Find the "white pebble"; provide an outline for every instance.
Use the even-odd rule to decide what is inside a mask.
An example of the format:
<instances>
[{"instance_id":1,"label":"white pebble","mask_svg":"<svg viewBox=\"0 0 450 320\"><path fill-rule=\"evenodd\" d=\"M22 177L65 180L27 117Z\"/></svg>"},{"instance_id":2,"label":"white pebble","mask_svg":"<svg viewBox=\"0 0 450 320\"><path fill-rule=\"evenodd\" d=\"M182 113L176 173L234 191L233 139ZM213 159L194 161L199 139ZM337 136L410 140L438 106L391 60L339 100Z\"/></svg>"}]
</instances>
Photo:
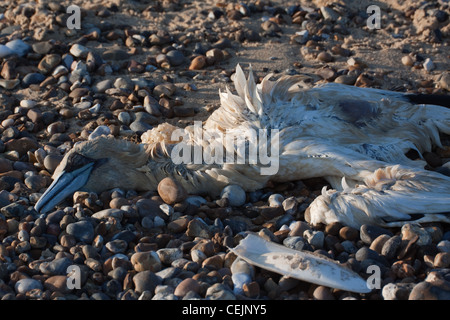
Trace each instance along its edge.
<instances>
[{"instance_id":1,"label":"white pebble","mask_svg":"<svg viewBox=\"0 0 450 320\"><path fill-rule=\"evenodd\" d=\"M270 207L281 207L284 200L284 197L280 194L273 194L269 196L268 202Z\"/></svg>"},{"instance_id":2,"label":"white pebble","mask_svg":"<svg viewBox=\"0 0 450 320\"><path fill-rule=\"evenodd\" d=\"M228 185L222 190L221 194L221 198L228 198L230 206L238 207L244 205L246 200L246 194L243 188L237 185Z\"/></svg>"},{"instance_id":3,"label":"white pebble","mask_svg":"<svg viewBox=\"0 0 450 320\"><path fill-rule=\"evenodd\" d=\"M173 207L167 204L162 204L161 206L160 204L160 209L168 216L172 216L174 212L174 211Z\"/></svg>"},{"instance_id":4,"label":"white pebble","mask_svg":"<svg viewBox=\"0 0 450 320\"><path fill-rule=\"evenodd\" d=\"M424 61L423 66L426 71L431 71L436 68L435 67L435 66L433 62L430 58L428 58Z\"/></svg>"},{"instance_id":5,"label":"white pebble","mask_svg":"<svg viewBox=\"0 0 450 320\"><path fill-rule=\"evenodd\" d=\"M37 102L33 100L21 100L20 102L20 106L24 108L29 109L35 107L37 104Z\"/></svg>"},{"instance_id":6,"label":"white pebble","mask_svg":"<svg viewBox=\"0 0 450 320\"><path fill-rule=\"evenodd\" d=\"M3 120L1 124L3 128L7 128L13 125L14 124L14 120L12 119L6 119L4 120Z\"/></svg>"},{"instance_id":7,"label":"white pebble","mask_svg":"<svg viewBox=\"0 0 450 320\"><path fill-rule=\"evenodd\" d=\"M99 136L104 135L108 136L107 135L111 134L109 127L102 125L100 126L99 126L89 135L88 140L91 140L96 138Z\"/></svg>"}]
</instances>

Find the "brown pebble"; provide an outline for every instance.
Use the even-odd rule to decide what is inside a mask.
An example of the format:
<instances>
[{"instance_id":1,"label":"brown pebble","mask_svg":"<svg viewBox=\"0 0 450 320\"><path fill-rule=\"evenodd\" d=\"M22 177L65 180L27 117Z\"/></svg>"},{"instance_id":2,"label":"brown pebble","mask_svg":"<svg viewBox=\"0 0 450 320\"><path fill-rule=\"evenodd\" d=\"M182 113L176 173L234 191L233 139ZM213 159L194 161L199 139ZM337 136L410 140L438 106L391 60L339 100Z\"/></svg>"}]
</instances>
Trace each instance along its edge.
<instances>
[{"instance_id":1,"label":"brown pebble","mask_svg":"<svg viewBox=\"0 0 450 320\"><path fill-rule=\"evenodd\" d=\"M335 298L332 294L329 288L323 286L319 286L314 290L313 295L313 297L318 300L335 300Z\"/></svg>"},{"instance_id":2,"label":"brown pebble","mask_svg":"<svg viewBox=\"0 0 450 320\"><path fill-rule=\"evenodd\" d=\"M168 177L161 180L158 185L157 189L159 195L164 202L168 204L173 204L178 202L182 202L187 196L187 192L182 185L173 179Z\"/></svg>"},{"instance_id":3,"label":"brown pebble","mask_svg":"<svg viewBox=\"0 0 450 320\"><path fill-rule=\"evenodd\" d=\"M53 292L58 292L66 294L70 292L72 290L68 288L67 283L67 277L64 275L56 275L48 278L44 283L44 287L48 290L52 291Z\"/></svg>"},{"instance_id":4,"label":"brown pebble","mask_svg":"<svg viewBox=\"0 0 450 320\"><path fill-rule=\"evenodd\" d=\"M207 62L206 57L201 55L196 57L192 60L192 61L189 67L189 70L200 70L204 68L206 66Z\"/></svg>"},{"instance_id":5,"label":"brown pebble","mask_svg":"<svg viewBox=\"0 0 450 320\"><path fill-rule=\"evenodd\" d=\"M212 267L217 270L223 267L223 260L221 256L217 255L214 256L210 257L205 259L202 263L202 267L203 267L207 266Z\"/></svg>"},{"instance_id":6,"label":"brown pebble","mask_svg":"<svg viewBox=\"0 0 450 320\"><path fill-rule=\"evenodd\" d=\"M436 255L434 259L434 263L433 263L436 268L448 268L450 265L450 253L448 252L441 252L437 254Z\"/></svg>"},{"instance_id":7,"label":"brown pebble","mask_svg":"<svg viewBox=\"0 0 450 320\"><path fill-rule=\"evenodd\" d=\"M409 67L413 66L414 62L414 61L411 56L407 55L405 56L403 56L401 60L402 64L406 66L411 66Z\"/></svg>"},{"instance_id":8,"label":"brown pebble","mask_svg":"<svg viewBox=\"0 0 450 320\"><path fill-rule=\"evenodd\" d=\"M356 229L348 226L344 226L344 227L340 229L339 234L340 237L345 240L353 241L359 238L359 230Z\"/></svg>"},{"instance_id":9,"label":"brown pebble","mask_svg":"<svg viewBox=\"0 0 450 320\"><path fill-rule=\"evenodd\" d=\"M329 53L325 51L318 53L317 59L323 62L329 62L333 61L333 56Z\"/></svg>"},{"instance_id":10,"label":"brown pebble","mask_svg":"<svg viewBox=\"0 0 450 320\"><path fill-rule=\"evenodd\" d=\"M174 294L179 297L184 297L188 292L192 291L196 293L200 292L201 287L197 280L191 278L187 278L178 284L178 285L175 289Z\"/></svg>"},{"instance_id":11,"label":"brown pebble","mask_svg":"<svg viewBox=\"0 0 450 320\"><path fill-rule=\"evenodd\" d=\"M245 295L250 298L256 298L259 296L260 292L260 287L258 283L259 282L254 281L247 284L246 282L243 286L243 290Z\"/></svg>"},{"instance_id":12,"label":"brown pebble","mask_svg":"<svg viewBox=\"0 0 450 320\"><path fill-rule=\"evenodd\" d=\"M370 249L375 251L380 254L381 254L384 244L391 238L390 236L386 234L383 234L379 236L371 243L370 248Z\"/></svg>"}]
</instances>

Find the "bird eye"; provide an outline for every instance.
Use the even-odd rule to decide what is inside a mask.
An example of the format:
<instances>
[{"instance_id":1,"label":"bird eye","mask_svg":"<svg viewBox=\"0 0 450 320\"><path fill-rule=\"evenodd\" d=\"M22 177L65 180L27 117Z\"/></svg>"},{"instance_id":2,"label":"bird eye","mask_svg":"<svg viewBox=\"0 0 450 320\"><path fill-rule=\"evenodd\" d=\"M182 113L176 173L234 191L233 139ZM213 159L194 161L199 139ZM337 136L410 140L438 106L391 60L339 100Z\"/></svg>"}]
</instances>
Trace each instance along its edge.
<instances>
[{"instance_id":1,"label":"bird eye","mask_svg":"<svg viewBox=\"0 0 450 320\"><path fill-rule=\"evenodd\" d=\"M63 169L67 172L71 172L84 166L95 161L94 159L84 156L78 153L73 153L68 156L66 167Z\"/></svg>"}]
</instances>

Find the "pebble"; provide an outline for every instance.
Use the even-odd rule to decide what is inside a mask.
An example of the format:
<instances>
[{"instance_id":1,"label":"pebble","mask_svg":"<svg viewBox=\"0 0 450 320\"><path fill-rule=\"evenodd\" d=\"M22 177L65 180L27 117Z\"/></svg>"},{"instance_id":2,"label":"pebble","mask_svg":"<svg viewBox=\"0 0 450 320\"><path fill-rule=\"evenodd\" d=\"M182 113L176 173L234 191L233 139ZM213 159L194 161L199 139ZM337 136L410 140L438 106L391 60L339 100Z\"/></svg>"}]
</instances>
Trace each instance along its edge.
<instances>
[{"instance_id":1,"label":"pebble","mask_svg":"<svg viewBox=\"0 0 450 320\"><path fill-rule=\"evenodd\" d=\"M233 207L239 207L245 204L246 198L246 194L243 188L237 185L227 185L221 192L220 197L223 198L227 198L229 202L229 205Z\"/></svg>"},{"instance_id":2,"label":"pebble","mask_svg":"<svg viewBox=\"0 0 450 320\"><path fill-rule=\"evenodd\" d=\"M305 230L305 231L303 234L304 238L308 241L310 245L314 247L316 249L320 249L323 247L324 243L325 236L323 232L321 231Z\"/></svg>"},{"instance_id":3,"label":"pebble","mask_svg":"<svg viewBox=\"0 0 450 320\"><path fill-rule=\"evenodd\" d=\"M389 283L384 286L383 286L381 294L385 301L386 300L407 300L409 296L413 286L413 284L409 283Z\"/></svg>"},{"instance_id":4,"label":"pebble","mask_svg":"<svg viewBox=\"0 0 450 320\"><path fill-rule=\"evenodd\" d=\"M429 58L428 58L423 62L423 66L425 70L429 72L435 69L435 65L431 59Z\"/></svg>"},{"instance_id":5,"label":"pebble","mask_svg":"<svg viewBox=\"0 0 450 320\"><path fill-rule=\"evenodd\" d=\"M154 292L156 287L161 284L161 280L151 271L147 270L145 271L139 272L135 275L133 277L133 282L135 287L135 291L139 293L146 292L144 291L149 291L150 293Z\"/></svg>"},{"instance_id":6,"label":"pebble","mask_svg":"<svg viewBox=\"0 0 450 320\"><path fill-rule=\"evenodd\" d=\"M86 58L89 52L89 49L86 47L80 44L73 44L71 47L69 52L74 56L78 58Z\"/></svg>"},{"instance_id":7,"label":"pebble","mask_svg":"<svg viewBox=\"0 0 450 320\"><path fill-rule=\"evenodd\" d=\"M31 46L26 43L23 40L19 39L15 39L17 40L13 40L6 43L5 46L11 50L13 54L15 54L21 57L25 56L31 49Z\"/></svg>"},{"instance_id":8,"label":"pebble","mask_svg":"<svg viewBox=\"0 0 450 320\"><path fill-rule=\"evenodd\" d=\"M437 249L441 252L445 252L450 253L450 241L448 240L441 240L437 245Z\"/></svg>"},{"instance_id":9,"label":"pebble","mask_svg":"<svg viewBox=\"0 0 450 320\"><path fill-rule=\"evenodd\" d=\"M365 244L369 245L379 236L383 234L386 234L390 236L393 236L392 232L388 230L381 227L371 225L367 225L365 224L361 226L360 231L360 238Z\"/></svg>"},{"instance_id":10,"label":"pebble","mask_svg":"<svg viewBox=\"0 0 450 320\"><path fill-rule=\"evenodd\" d=\"M91 243L93 240L95 235L94 233L94 229L93 225L89 222L84 220L85 221L81 221L68 224L66 228L66 232L69 234L74 236L78 241L82 241L86 243Z\"/></svg>"},{"instance_id":11,"label":"pebble","mask_svg":"<svg viewBox=\"0 0 450 320\"><path fill-rule=\"evenodd\" d=\"M52 292L59 292L63 294L68 294L71 290L67 285L67 276L63 275L54 275L56 276L52 276L45 280L44 285L44 287Z\"/></svg>"},{"instance_id":12,"label":"pebble","mask_svg":"<svg viewBox=\"0 0 450 320\"><path fill-rule=\"evenodd\" d=\"M183 257L183 252L178 248L163 248L156 251L156 252L160 260L163 264L169 265L174 261Z\"/></svg>"},{"instance_id":13,"label":"pebble","mask_svg":"<svg viewBox=\"0 0 450 320\"><path fill-rule=\"evenodd\" d=\"M181 184L172 178L168 177L161 180L158 185L157 189L160 196L163 201L168 204L173 204L181 202L185 200L187 196L187 192Z\"/></svg>"},{"instance_id":14,"label":"pebble","mask_svg":"<svg viewBox=\"0 0 450 320\"><path fill-rule=\"evenodd\" d=\"M89 135L88 140L92 140L102 135L107 136L111 134L111 130L108 126L102 125L100 126L99 126Z\"/></svg>"},{"instance_id":15,"label":"pebble","mask_svg":"<svg viewBox=\"0 0 450 320\"><path fill-rule=\"evenodd\" d=\"M178 285L175 289L174 293L176 296L183 297L189 292L191 291L198 294L200 293L201 287L197 280L191 278L187 278L178 284Z\"/></svg>"},{"instance_id":16,"label":"pebble","mask_svg":"<svg viewBox=\"0 0 450 320\"><path fill-rule=\"evenodd\" d=\"M283 205L284 197L280 194L273 194L269 196L268 202L270 207L282 207Z\"/></svg>"},{"instance_id":17,"label":"pebble","mask_svg":"<svg viewBox=\"0 0 450 320\"><path fill-rule=\"evenodd\" d=\"M406 223L408 224L403 225L401 229L402 240L410 240L417 236L419 237L419 240L417 241L417 245L422 246L428 245L432 243L432 239L430 235L425 229L418 226L419 225L412 224Z\"/></svg>"},{"instance_id":18,"label":"pebble","mask_svg":"<svg viewBox=\"0 0 450 320\"><path fill-rule=\"evenodd\" d=\"M402 57L401 61L403 65L408 66L410 67L414 65L414 61L412 57L409 55L407 55Z\"/></svg>"},{"instance_id":19,"label":"pebble","mask_svg":"<svg viewBox=\"0 0 450 320\"><path fill-rule=\"evenodd\" d=\"M137 252L132 255L130 260L133 267L137 272L146 271L159 272L162 268L162 264L160 259L158 255L155 251L149 251L147 252Z\"/></svg>"},{"instance_id":20,"label":"pebble","mask_svg":"<svg viewBox=\"0 0 450 320\"><path fill-rule=\"evenodd\" d=\"M380 253L388 259L393 259L399 249L402 242L402 238L400 236L396 235L387 239L382 248Z\"/></svg>"},{"instance_id":21,"label":"pebble","mask_svg":"<svg viewBox=\"0 0 450 320\"><path fill-rule=\"evenodd\" d=\"M206 57L202 55L195 57L191 62L190 67L189 65L189 70L199 70L203 69L206 65Z\"/></svg>"},{"instance_id":22,"label":"pebble","mask_svg":"<svg viewBox=\"0 0 450 320\"><path fill-rule=\"evenodd\" d=\"M439 79L439 86L443 89L450 91L450 73L448 72L443 72Z\"/></svg>"},{"instance_id":23,"label":"pebble","mask_svg":"<svg viewBox=\"0 0 450 320\"><path fill-rule=\"evenodd\" d=\"M41 282L37 280L29 278L25 278L17 281L15 285L15 292L24 294L32 290L37 289L42 290L43 286Z\"/></svg>"},{"instance_id":24,"label":"pebble","mask_svg":"<svg viewBox=\"0 0 450 320\"><path fill-rule=\"evenodd\" d=\"M183 53L181 51L177 50L170 50L166 55L168 59L171 66L178 66L184 63L185 57Z\"/></svg>"},{"instance_id":25,"label":"pebble","mask_svg":"<svg viewBox=\"0 0 450 320\"><path fill-rule=\"evenodd\" d=\"M236 300L236 298L234 294L230 290L227 286L221 283L215 283L207 289L206 293L205 298L209 300Z\"/></svg>"},{"instance_id":26,"label":"pebble","mask_svg":"<svg viewBox=\"0 0 450 320\"><path fill-rule=\"evenodd\" d=\"M331 292L329 288L323 286L319 286L314 290L313 295L313 297L318 300L335 300L335 299Z\"/></svg>"}]
</instances>

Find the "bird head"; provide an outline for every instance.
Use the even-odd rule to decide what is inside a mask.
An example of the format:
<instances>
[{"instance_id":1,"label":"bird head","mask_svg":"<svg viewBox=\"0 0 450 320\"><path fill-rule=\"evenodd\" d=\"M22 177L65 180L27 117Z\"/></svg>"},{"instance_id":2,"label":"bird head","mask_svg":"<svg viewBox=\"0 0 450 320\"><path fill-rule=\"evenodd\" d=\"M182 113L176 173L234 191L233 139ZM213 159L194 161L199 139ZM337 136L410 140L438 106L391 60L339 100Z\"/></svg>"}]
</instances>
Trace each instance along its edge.
<instances>
[{"instance_id":1,"label":"bird head","mask_svg":"<svg viewBox=\"0 0 450 320\"><path fill-rule=\"evenodd\" d=\"M41 197L35 206L35 210L41 213L47 213L64 200L78 190L87 190L98 193L118 187L125 189L142 190L151 190L150 182L146 177L144 172L137 170L146 164L148 157L143 146L124 140L119 140L112 137L100 136L92 140L76 143L72 149L67 152L52 176L53 182Z\"/></svg>"}]
</instances>

